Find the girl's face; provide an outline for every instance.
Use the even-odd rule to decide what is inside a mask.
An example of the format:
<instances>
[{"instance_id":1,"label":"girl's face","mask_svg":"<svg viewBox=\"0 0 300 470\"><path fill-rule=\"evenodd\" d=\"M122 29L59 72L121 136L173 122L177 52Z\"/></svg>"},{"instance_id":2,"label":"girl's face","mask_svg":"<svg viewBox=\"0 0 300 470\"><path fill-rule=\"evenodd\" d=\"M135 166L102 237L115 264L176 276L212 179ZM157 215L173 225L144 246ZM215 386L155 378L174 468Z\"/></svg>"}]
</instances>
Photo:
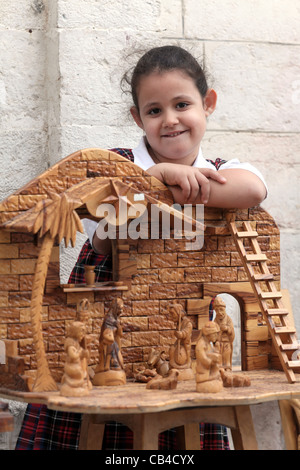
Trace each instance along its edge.
<instances>
[{"instance_id":1,"label":"girl's face","mask_svg":"<svg viewBox=\"0 0 300 470\"><path fill-rule=\"evenodd\" d=\"M201 141L205 132L207 116L214 111L216 103L216 93L210 89L203 100L192 78L179 69L162 73L155 72L141 78L137 91L139 110L134 106L131 110L132 116L139 127L143 129L150 147L150 153L156 163L165 162L192 165L198 154Z\"/></svg>"}]
</instances>

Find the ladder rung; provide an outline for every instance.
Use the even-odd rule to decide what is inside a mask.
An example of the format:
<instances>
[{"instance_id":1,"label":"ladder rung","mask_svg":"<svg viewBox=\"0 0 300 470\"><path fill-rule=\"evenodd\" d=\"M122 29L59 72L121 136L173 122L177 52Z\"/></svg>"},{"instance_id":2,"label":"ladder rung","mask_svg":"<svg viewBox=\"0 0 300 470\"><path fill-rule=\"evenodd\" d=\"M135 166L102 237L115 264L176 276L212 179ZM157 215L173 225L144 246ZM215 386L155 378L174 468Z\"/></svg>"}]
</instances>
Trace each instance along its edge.
<instances>
[{"instance_id":1,"label":"ladder rung","mask_svg":"<svg viewBox=\"0 0 300 470\"><path fill-rule=\"evenodd\" d=\"M279 327L274 327L274 332L277 334L287 333L289 334L293 333L297 333L296 332L295 328L291 327L283 326L277 326Z\"/></svg>"},{"instance_id":2,"label":"ladder rung","mask_svg":"<svg viewBox=\"0 0 300 470\"><path fill-rule=\"evenodd\" d=\"M267 261L267 259L268 259L266 255L262 253L258 253L260 254L246 254L245 257L247 261L256 261L258 262L263 261Z\"/></svg>"},{"instance_id":3,"label":"ladder rung","mask_svg":"<svg viewBox=\"0 0 300 470\"><path fill-rule=\"evenodd\" d=\"M259 236L257 235L259 234L255 231L240 231L242 232L237 232L237 236L240 238L251 238Z\"/></svg>"},{"instance_id":4,"label":"ladder rung","mask_svg":"<svg viewBox=\"0 0 300 470\"><path fill-rule=\"evenodd\" d=\"M271 299L280 298L282 297L282 293L279 291L273 291L271 292L262 292L259 294L262 299Z\"/></svg>"},{"instance_id":5,"label":"ladder rung","mask_svg":"<svg viewBox=\"0 0 300 470\"><path fill-rule=\"evenodd\" d=\"M289 365L287 366L293 369L297 368L298 370L300 367L300 360L296 361L288 361L287 365Z\"/></svg>"},{"instance_id":6,"label":"ladder rung","mask_svg":"<svg viewBox=\"0 0 300 470\"><path fill-rule=\"evenodd\" d=\"M299 349L300 351L300 347L298 343L292 343L290 344L284 343L280 345L281 350L286 351L295 351Z\"/></svg>"},{"instance_id":7,"label":"ladder rung","mask_svg":"<svg viewBox=\"0 0 300 470\"><path fill-rule=\"evenodd\" d=\"M274 280L274 276L271 274L254 274L252 277L254 281L270 281Z\"/></svg>"},{"instance_id":8,"label":"ladder rung","mask_svg":"<svg viewBox=\"0 0 300 470\"><path fill-rule=\"evenodd\" d=\"M289 314L288 310L284 309L279 309L273 308L275 309L267 309L267 314L271 316L275 315L275 316L279 315L277 316L283 315L287 315Z\"/></svg>"}]
</instances>

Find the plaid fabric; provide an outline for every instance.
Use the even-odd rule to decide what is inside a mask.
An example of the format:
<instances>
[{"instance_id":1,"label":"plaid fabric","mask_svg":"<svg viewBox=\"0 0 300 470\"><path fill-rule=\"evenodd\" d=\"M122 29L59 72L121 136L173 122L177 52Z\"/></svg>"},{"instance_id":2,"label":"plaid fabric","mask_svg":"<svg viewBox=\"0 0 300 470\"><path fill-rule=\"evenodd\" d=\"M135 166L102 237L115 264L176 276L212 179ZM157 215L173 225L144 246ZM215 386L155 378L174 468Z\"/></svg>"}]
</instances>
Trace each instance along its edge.
<instances>
[{"instance_id":1,"label":"plaid fabric","mask_svg":"<svg viewBox=\"0 0 300 470\"><path fill-rule=\"evenodd\" d=\"M112 276L112 259L111 255L103 255L95 253L88 239L84 244L80 252L77 260L74 266L69 278L68 283L74 284L81 283L85 283L85 278L84 265L91 265L95 266L96 282L102 282L111 280Z\"/></svg>"},{"instance_id":2,"label":"plaid fabric","mask_svg":"<svg viewBox=\"0 0 300 470\"><path fill-rule=\"evenodd\" d=\"M114 148L109 150L116 153L133 162L134 162L134 157L131 149Z\"/></svg>"},{"instance_id":3,"label":"plaid fabric","mask_svg":"<svg viewBox=\"0 0 300 470\"><path fill-rule=\"evenodd\" d=\"M26 410L22 426L16 445L16 450L76 450L78 447L81 422L81 415L76 413L61 412L50 410L44 405L29 404Z\"/></svg>"},{"instance_id":4,"label":"plaid fabric","mask_svg":"<svg viewBox=\"0 0 300 470\"><path fill-rule=\"evenodd\" d=\"M225 426L215 424L205 423L200 423L200 438L201 450L230 450L230 448L227 430Z\"/></svg>"},{"instance_id":5,"label":"plaid fabric","mask_svg":"<svg viewBox=\"0 0 300 470\"><path fill-rule=\"evenodd\" d=\"M71 413L48 410L46 405L28 404L16 446L16 450L78 450L82 415L77 413ZM111 256L105 256L95 253L88 239L84 244L69 278L69 284L84 283L84 265L96 265L96 282L111 280L112 266ZM110 422L105 425L102 450L129 450L133 448L133 432L127 427L117 422ZM201 449L206 450L229 450L229 444L226 427L217 425L204 423L199 425ZM172 429L159 434L159 450L177 450L176 431ZM115 152L133 161L133 155L130 149L111 149Z\"/></svg>"}]
</instances>

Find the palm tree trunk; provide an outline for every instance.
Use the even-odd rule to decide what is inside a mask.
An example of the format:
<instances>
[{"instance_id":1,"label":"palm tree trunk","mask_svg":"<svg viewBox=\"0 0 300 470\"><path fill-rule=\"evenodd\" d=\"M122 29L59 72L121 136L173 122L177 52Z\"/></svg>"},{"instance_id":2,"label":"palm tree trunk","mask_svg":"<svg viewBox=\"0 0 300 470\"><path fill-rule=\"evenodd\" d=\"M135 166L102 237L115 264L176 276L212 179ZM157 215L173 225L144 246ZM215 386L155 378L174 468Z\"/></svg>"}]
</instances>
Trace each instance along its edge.
<instances>
[{"instance_id":1,"label":"palm tree trunk","mask_svg":"<svg viewBox=\"0 0 300 470\"><path fill-rule=\"evenodd\" d=\"M37 363L37 376L33 387L33 391L41 392L48 391L53 391L59 389L51 374L46 356L42 330L42 306L46 277L54 240L47 231L44 237L37 262L34 278L31 301L31 320L33 336L33 340L36 353Z\"/></svg>"}]
</instances>

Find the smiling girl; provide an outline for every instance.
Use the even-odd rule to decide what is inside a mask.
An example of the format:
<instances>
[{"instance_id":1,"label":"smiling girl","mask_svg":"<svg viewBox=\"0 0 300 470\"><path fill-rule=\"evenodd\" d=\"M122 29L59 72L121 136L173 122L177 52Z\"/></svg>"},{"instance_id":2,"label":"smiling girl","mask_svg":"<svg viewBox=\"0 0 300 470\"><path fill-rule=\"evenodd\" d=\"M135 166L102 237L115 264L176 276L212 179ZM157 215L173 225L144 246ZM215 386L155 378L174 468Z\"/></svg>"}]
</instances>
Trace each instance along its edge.
<instances>
[{"instance_id":1,"label":"smiling girl","mask_svg":"<svg viewBox=\"0 0 300 470\"><path fill-rule=\"evenodd\" d=\"M130 158L133 162L168 186L173 195L175 203L183 204L204 204L211 207L243 209L256 206L265 199L267 192L266 184L260 172L249 163L242 163L237 159L226 161L219 158L215 161L207 160L202 156L201 143L206 131L207 119L216 108L217 98L216 92L208 86L204 71L195 58L186 50L176 46L162 46L150 50L142 56L136 65L131 76L126 73L122 79L130 85L133 102L131 113L136 123L145 133L137 147L132 150L124 149L112 149L116 152ZM97 252L106 254L106 246L103 240L97 238L97 233L91 233L90 237Z\"/></svg>"}]
</instances>

